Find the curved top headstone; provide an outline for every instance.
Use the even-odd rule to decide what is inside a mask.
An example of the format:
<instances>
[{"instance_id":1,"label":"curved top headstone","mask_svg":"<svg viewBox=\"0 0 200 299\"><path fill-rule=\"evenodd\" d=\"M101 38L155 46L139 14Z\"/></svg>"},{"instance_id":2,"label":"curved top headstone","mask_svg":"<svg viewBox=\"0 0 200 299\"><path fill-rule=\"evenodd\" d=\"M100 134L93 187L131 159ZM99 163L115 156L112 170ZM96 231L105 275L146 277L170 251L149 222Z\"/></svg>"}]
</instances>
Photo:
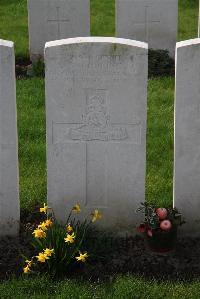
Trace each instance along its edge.
<instances>
[{"instance_id":1,"label":"curved top headstone","mask_svg":"<svg viewBox=\"0 0 200 299\"><path fill-rule=\"evenodd\" d=\"M104 37L81 37L47 43L45 47L46 81L47 136L48 184L48 201L50 206L54 208L57 217L64 222L67 212L76 202L80 203L83 211L81 215L86 215L96 208L102 210L103 218L100 224L105 227L122 232L133 229L137 219L135 211L140 202L144 200L145 195L146 139L146 118L148 55L147 44L132 40Z\"/></svg>"},{"instance_id":2,"label":"curved top headstone","mask_svg":"<svg viewBox=\"0 0 200 299\"><path fill-rule=\"evenodd\" d=\"M14 47L14 43L11 41L4 40L0 39L0 46L8 47L13 48Z\"/></svg>"},{"instance_id":3,"label":"curved top headstone","mask_svg":"<svg viewBox=\"0 0 200 299\"><path fill-rule=\"evenodd\" d=\"M194 45L199 45L200 43L200 38L196 38L194 39L187 40L181 41L176 43L176 50L183 47L192 47ZM178 58L177 56L176 58Z\"/></svg>"},{"instance_id":4,"label":"curved top headstone","mask_svg":"<svg viewBox=\"0 0 200 299\"><path fill-rule=\"evenodd\" d=\"M199 212L200 208L200 131L200 38L177 42L176 53L176 88L175 111L175 141L174 164L174 204L181 212L185 218L186 223L182 228L185 234L199 234L200 224L200 216Z\"/></svg>"},{"instance_id":5,"label":"curved top headstone","mask_svg":"<svg viewBox=\"0 0 200 299\"><path fill-rule=\"evenodd\" d=\"M115 44L115 43L129 46L138 47L146 49L148 49L148 45L147 43L129 39L118 38L112 37L74 37L76 38L71 38L59 40L51 41L46 43L45 45L45 49L51 47L64 45L84 43L108 43Z\"/></svg>"},{"instance_id":6,"label":"curved top headstone","mask_svg":"<svg viewBox=\"0 0 200 299\"><path fill-rule=\"evenodd\" d=\"M10 41L0 40L0 104L1 102L0 111L0 191L0 236L11 235L16 235L19 230L19 194L18 179L17 136L16 107L15 69L14 44Z\"/></svg>"}]
</instances>

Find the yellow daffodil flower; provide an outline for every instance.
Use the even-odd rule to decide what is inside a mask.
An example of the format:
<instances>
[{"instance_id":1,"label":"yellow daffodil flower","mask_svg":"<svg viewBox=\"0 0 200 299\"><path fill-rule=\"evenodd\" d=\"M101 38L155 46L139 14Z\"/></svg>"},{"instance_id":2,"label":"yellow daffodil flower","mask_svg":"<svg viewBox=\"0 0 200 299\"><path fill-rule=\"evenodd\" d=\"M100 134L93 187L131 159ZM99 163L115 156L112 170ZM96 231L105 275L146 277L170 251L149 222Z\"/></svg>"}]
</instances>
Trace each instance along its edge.
<instances>
[{"instance_id":1,"label":"yellow daffodil flower","mask_svg":"<svg viewBox=\"0 0 200 299\"><path fill-rule=\"evenodd\" d=\"M88 257L88 255L86 251L83 255L81 252L79 252L79 256L74 258L78 259L76 260L79 261L85 262Z\"/></svg>"},{"instance_id":2,"label":"yellow daffodil flower","mask_svg":"<svg viewBox=\"0 0 200 299\"><path fill-rule=\"evenodd\" d=\"M101 211L100 213L98 210L96 210L91 214L92 218L92 222L94 222L101 219L102 217Z\"/></svg>"},{"instance_id":3,"label":"yellow daffodil flower","mask_svg":"<svg viewBox=\"0 0 200 299\"><path fill-rule=\"evenodd\" d=\"M26 260L25 262L27 263L27 267L31 267L33 262L32 260Z\"/></svg>"},{"instance_id":4,"label":"yellow daffodil flower","mask_svg":"<svg viewBox=\"0 0 200 299\"><path fill-rule=\"evenodd\" d=\"M47 249L44 250L44 254L48 257L51 257L54 252L54 249L45 248Z\"/></svg>"},{"instance_id":5,"label":"yellow daffodil flower","mask_svg":"<svg viewBox=\"0 0 200 299\"><path fill-rule=\"evenodd\" d=\"M36 257L39 262L44 263L45 263L46 260L50 258L46 255L46 254L42 252L43 253L39 253L38 257L37 255Z\"/></svg>"},{"instance_id":6,"label":"yellow daffodil flower","mask_svg":"<svg viewBox=\"0 0 200 299\"><path fill-rule=\"evenodd\" d=\"M66 238L64 238L64 239L66 243L74 243L75 235L73 232L71 235L69 234L68 233Z\"/></svg>"},{"instance_id":7,"label":"yellow daffodil flower","mask_svg":"<svg viewBox=\"0 0 200 299\"><path fill-rule=\"evenodd\" d=\"M23 272L26 274L27 274L31 271L28 265L27 266L23 268Z\"/></svg>"},{"instance_id":8,"label":"yellow daffodil flower","mask_svg":"<svg viewBox=\"0 0 200 299\"><path fill-rule=\"evenodd\" d=\"M52 226L53 223L51 219L47 219L45 222L46 227L48 227Z\"/></svg>"},{"instance_id":9,"label":"yellow daffodil flower","mask_svg":"<svg viewBox=\"0 0 200 299\"><path fill-rule=\"evenodd\" d=\"M41 222L39 226L38 224L38 229L42 229L44 231L48 230L47 229L46 223L44 222L42 222L42 224Z\"/></svg>"},{"instance_id":10,"label":"yellow daffodil flower","mask_svg":"<svg viewBox=\"0 0 200 299\"><path fill-rule=\"evenodd\" d=\"M32 234L33 234L35 238L37 238L42 239L46 237L46 233L41 229L38 229L34 230Z\"/></svg>"},{"instance_id":11,"label":"yellow daffodil flower","mask_svg":"<svg viewBox=\"0 0 200 299\"><path fill-rule=\"evenodd\" d=\"M67 232L69 233L73 232L73 229L71 225L69 223L66 227Z\"/></svg>"},{"instance_id":12,"label":"yellow daffodil flower","mask_svg":"<svg viewBox=\"0 0 200 299\"><path fill-rule=\"evenodd\" d=\"M72 209L73 212L77 213L77 214L81 212L81 209L79 204L76 204Z\"/></svg>"},{"instance_id":13,"label":"yellow daffodil flower","mask_svg":"<svg viewBox=\"0 0 200 299\"><path fill-rule=\"evenodd\" d=\"M48 208L47 204L46 206L44 202L44 207L39 209L41 210L40 211L41 213L45 213L46 215Z\"/></svg>"}]
</instances>

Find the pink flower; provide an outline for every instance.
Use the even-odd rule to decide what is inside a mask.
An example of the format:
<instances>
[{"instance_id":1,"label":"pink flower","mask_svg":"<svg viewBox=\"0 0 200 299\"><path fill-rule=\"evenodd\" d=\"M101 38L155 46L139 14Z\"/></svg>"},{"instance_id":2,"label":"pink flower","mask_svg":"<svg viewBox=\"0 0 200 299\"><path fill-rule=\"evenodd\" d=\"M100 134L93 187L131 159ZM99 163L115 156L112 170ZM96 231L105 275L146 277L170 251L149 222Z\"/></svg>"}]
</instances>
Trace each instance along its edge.
<instances>
[{"instance_id":1,"label":"pink flower","mask_svg":"<svg viewBox=\"0 0 200 299\"><path fill-rule=\"evenodd\" d=\"M166 219L167 215L168 214L167 209L163 208L158 208L157 210L156 208L156 213L160 220L162 220Z\"/></svg>"},{"instance_id":2,"label":"pink flower","mask_svg":"<svg viewBox=\"0 0 200 299\"><path fill-rule=\"evenodd\" d=\"M170 221L168 220L163 220L160 224L160 228L165 231L167 231L171 229L172 227L172 225Z\"/></svg>"}]
</instances>

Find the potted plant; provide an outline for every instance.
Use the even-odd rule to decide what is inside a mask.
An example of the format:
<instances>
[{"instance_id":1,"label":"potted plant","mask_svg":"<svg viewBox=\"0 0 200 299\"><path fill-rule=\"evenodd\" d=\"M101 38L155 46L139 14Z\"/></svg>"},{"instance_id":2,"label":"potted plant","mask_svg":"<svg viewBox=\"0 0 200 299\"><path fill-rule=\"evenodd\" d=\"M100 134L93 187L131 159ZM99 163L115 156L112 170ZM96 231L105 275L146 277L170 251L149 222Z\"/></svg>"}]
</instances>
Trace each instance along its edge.
<instances>
[{"instance_id":1,"label":"potted plant","mask_svg":"<svg viewBox=\"0 0 200 299\"><path fill-rule=\"evenodd\" d=\"M137 227L137 231L144 234L147 246L151 250L155 252L162 253L168 252L174 250L176 246L177 236L177 232L178 226L182 225L184 222L181 215L176 208L166 208L154 207L146 203L142 203L140 207L138 208L137 212L141 212L144 213L144 221Z\"/></svg>"}]
</instances>

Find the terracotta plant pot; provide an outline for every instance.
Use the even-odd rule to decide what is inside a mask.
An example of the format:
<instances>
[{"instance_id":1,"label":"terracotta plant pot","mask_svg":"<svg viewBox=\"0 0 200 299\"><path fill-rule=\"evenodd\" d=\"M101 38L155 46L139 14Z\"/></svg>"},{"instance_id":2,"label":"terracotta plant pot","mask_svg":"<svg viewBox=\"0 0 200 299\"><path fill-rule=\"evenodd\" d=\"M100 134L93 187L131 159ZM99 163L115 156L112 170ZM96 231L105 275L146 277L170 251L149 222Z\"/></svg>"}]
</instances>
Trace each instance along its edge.
<instances>
[{"instance_id":1,"label":"terracotta plant pot","mask_svg":"<svg viewBox=\"0 0 200 299\"><path fill-rule=\"evenodd\" d=\"M173 228L168 231L163 231L159 229L152 231L152 237L151 237L146 234L146 243L148 248L152 251L160 253L164 253L172 251L174 251L176 246L177 236L177 228Z\"/></svg>"}]
</instances>

